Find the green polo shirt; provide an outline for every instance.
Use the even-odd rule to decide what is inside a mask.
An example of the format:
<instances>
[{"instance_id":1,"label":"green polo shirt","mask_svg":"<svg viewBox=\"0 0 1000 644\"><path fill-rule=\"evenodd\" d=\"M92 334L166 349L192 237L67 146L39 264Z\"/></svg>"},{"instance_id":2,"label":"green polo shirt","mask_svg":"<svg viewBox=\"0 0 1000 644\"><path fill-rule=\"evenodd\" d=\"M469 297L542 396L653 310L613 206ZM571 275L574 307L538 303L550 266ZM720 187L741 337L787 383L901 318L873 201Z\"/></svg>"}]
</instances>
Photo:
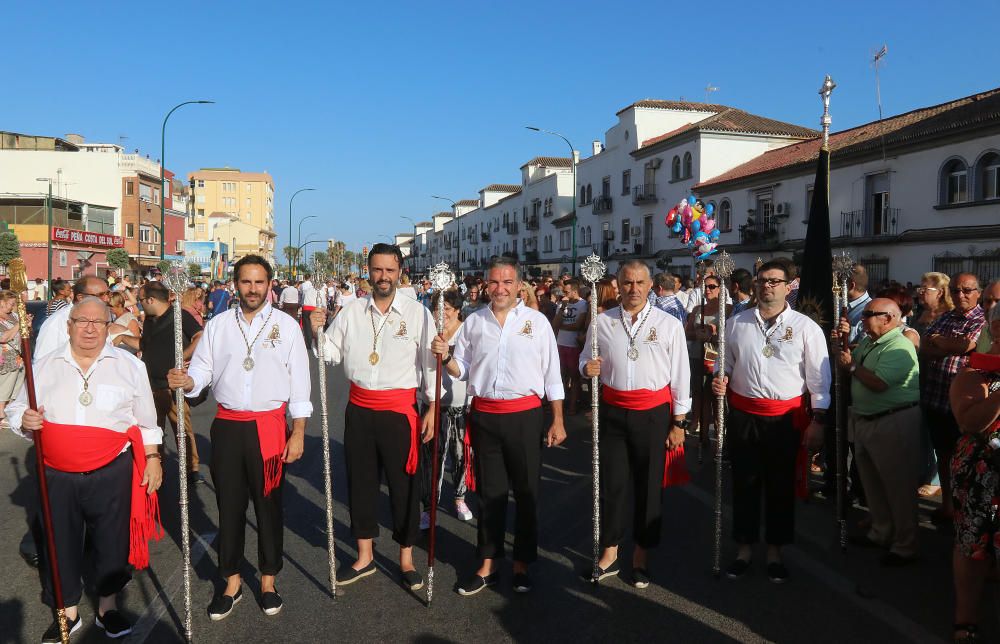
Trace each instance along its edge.
<instances>
[{"instance_id":1,"label":"green polo shirt","mask_svg":"<svg viewBox=\"0 0 1000 644\"><path fill-rule=\"evenodd\" d=\"M866 335L852 353L853 364L864 366L889 386L885 392L876 392L866 387L856 377L851 376L852 407L854 412L863 415L876 414L919 401L919 371L917 355L913 343L903 335L901 327L897 327L874 341Z\"/></svg>"}]
</instances>

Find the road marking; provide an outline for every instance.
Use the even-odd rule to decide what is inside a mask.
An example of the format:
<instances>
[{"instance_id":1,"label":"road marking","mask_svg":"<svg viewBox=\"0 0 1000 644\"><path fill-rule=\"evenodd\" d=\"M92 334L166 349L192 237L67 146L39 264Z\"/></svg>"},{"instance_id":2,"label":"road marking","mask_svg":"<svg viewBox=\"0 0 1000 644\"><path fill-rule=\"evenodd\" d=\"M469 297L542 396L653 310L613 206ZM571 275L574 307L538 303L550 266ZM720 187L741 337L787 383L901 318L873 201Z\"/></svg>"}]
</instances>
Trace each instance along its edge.
<instances>
[{"instance_id":1,"label":"road marking","mask_svg":"<svg viewBox=\"0 0 1000 644\"><path fill-rule=\"evenodd\" d=\"M183 591L183 565L179 564L173 572L158 594L148 606L133 628L129 640L138 644L145 641L173 604L177 595ZM193 571L210 548L210 543L216 536L215 532L207 533L203 536L192 532L195 542L191 549L191 556L192 586L197 578ZM184 608L183 600L176 605L176 610L182 622L181 631L183 631Z\"/></svg>"}]
</instances>

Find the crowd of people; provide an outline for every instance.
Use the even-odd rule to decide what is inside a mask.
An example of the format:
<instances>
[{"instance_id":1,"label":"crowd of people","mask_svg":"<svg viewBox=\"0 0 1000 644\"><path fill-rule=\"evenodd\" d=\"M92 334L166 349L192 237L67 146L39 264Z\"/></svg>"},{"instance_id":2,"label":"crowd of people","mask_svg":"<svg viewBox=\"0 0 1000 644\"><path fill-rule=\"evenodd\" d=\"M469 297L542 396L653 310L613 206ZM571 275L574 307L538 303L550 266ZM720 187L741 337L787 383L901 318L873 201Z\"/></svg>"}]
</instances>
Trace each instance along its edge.
<instances>
[{"instance_id":1,"label":"crowd of people","mask_svg":"<svg viewBox=\"0 0 1000 644\"><path fill-rule=\"evenodd\" d=\"M409 282L398 247L377 243L369 253L367 275L313 281L310 274L279 280L268 263L254 255L236 263L233 282L198 282L181 294L184 369L174 368L172 292L155 278L54 280L49 291L40 279L24 297L49 302L35 342L34 363L46 370L39 410L27 409L16 293L0 290L0 402L4 426L21 435L50 426L52 435L101 428L113 448L104 460L85 464L101 477L59 479L85 466L68 457L49 468L64 592L71 629L78 629L84 530L114 543L98 550L99 626L112 636L126 635L132 627L116 608L115 597L131 573L147 564L138 545L157 534L134 490L153 498L161 480L161 431L184 417L188 482L203 482L190 411L211 393L219 408L211 429L211 467L219 511L219 574L224 583L207 610L213 621L226 618L241 599L245 509L252 500L258 520L262 610L273 616L284 604L274 585L283 558L282 467L302 456L305 422L310 415L309 350L341 366L350 384L344 439L351 523L359 557L338 571L338 584L350 585L374 573L380 476L386 476L402 584L413 591L424 586L411 549L430 523L429 508L450 466L454 515L466 522L478 514L477 568L461 579L456 592L466 597L498 583L510 489L516 506L512 589L531 592L530 566L538 554L538 489L543 445L559 445L566 437L564 417L590 413L589 379L600 379L601 514L599 562L580 576L600 582L624 572L637 589L650 585L649 552L659 544L663 488L684 481L684 435L695 438L699 456L712 444L719 397L724 397L733 505L734 555L723 572L735 580L751 571L757 543L764 538L767 578L781 584L792 578L781 549L794 541L795 496L837 496L837 421L846 427L850 499L868 512L849 532L852 545L882 549L885 568L907 567L920 559L918 498L942 494L931 520L954 533L955 640L976 638L980 597L1000 543L1000 307L1000 282L982 288L975 274L926 273L917 285L885 281L874 288L860 263L850 273L845 314L829 333L795 309L798 286L795 264L780 258L735 270L725 283L708 260L693 280L630 261L592 286L570 275L528 278L514 260L496 257L487 269L439 293L427 278ZM124 499L113 512L97 513L79 500L86 486L118 486ZM618 563L631 497L633 506L631 567ZM440 426L433 425L436 357L443 365ZM839 369L845 399L832 406L831 385ZM726 324L726 363L719 364L719 329ZM31 560L38 558L29 534L21 548ZM434 316L441 303L445 331L437 333ZM187 393L181 408L172 394L180 387ZM438 481L431 477L434 458L442 462ZM42 641L59 641L55 623ZM437 455L429 441L440 432ZM600 358L590 358L595 336ZM46 576L45 601L53 602Z\"/></svg>"}]
</instances>

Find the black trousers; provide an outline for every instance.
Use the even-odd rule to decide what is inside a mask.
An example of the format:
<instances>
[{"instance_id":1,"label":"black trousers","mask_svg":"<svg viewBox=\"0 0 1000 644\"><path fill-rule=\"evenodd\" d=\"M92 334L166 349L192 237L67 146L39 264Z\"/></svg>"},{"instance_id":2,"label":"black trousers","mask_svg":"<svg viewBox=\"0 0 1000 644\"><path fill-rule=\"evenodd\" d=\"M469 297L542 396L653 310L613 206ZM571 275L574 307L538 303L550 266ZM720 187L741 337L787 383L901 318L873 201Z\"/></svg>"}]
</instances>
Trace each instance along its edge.
<instances>
[{"instance_id":1,"label":"black trousers","mask_svg":"<svg viewBox=\"0 0 1000 644\"><path fill-rule=\"evenodd\" d=\"M379 534L377 511L382 471L388 484L393 523L393 539L402 546L412 546L419 538L419 484L417 476L406 473L405 466L410 449L411 431L409 419L402 414L389 411L375 411L348 402L347 406L344 442L348 481L352 534L357 539L375 539Z\"/></svg>"},{"instance_id":2,"label":"black trousers","mask_svg":"<svg viewBox=\"0 0 1000 644\"><path fill-rule=\"evenodd\" d=\"M766 544L779 546L793 542L794 533L795 479L796 458L801 439L800 432L792 426L792 413L777 417L758 416L731 408L727 430L727 443L732 466L734 520L733 535L738 544L755 544L760 538L761 497L763 493Z\"/></svg>"},{"instance_id":3,"label":"black trousers","mask_svg":"<svg viewBox=\"0 0 1000 644\"><path fill-rule=\"evenodd\" d=\"M480 501L480 517L478 527L477 556L483 559L504 558L504 541L509 488L513 490L516 507L513 557L516 562L531 563L537 559L538 528L537 524L538 496L540 481L541 447L544 424L543 409L539 408L507 414L494 414L471 410L468 429L474 452L474 463L478 497Z\"/></svg>"},{"instance_id":4,"label":"black trousers","mask_svg":"<svg viewBox=\"0 0 1000 644\"><path fill-rule=\"evenodd\" d=\"M211 427L212 452L211 472L216 491L219 519L218 550L220 575L225 578L239 573L244 555L247 504L252 500L258 529L258 567L261 575L275 575L282 569L283 533L282 484L277 485L266 498L263 493L264 469L256 423L227 420L216 418Z\"/></svg>"},{"instance_id":5,"label":"black trousers","mask_svg":"<svg viewBox=\"0 0 1000 644\"><path fill-rule=\"evenodd\" d=\"M130 450L121 454L106 466L87 474L65 472L46 467L46 472L54 535L64 602L66 606L77 606L82 599L83 585L82 578L84 567L93 567L99 596L110 596L120 592L132 578L128 564L129 548L129 526L131 502L132 456ZM49 560L50 555L45 547L45 555L42 559L43 601L50 606L54 606ZM92 549L84 557L84 540L88 535Z\"/></svg>"},{"instance_id":6,"label":"black trousers","mask_svg":"<svg viewBox=\"0 0 1000 644\"><path fill-rule=\"evenodd\" d=\"M300 325L303 332L304 339L307 349L311 350L311 348L315 339L313 333L312 325L309 317L315 307L310 307L309 310L302 308L302 316L300 320Z\"/></svg>"},{"instance_id":7,"label":"black trousers","mask_svg":"<svg viewBox=\"0 0 1000 644\"><path fill-rule=\"evenodd\" d=\"M646 549L656 547L660 543L662 508L662 482L666 453L665 443L670 429L670 405L666 404L644 411L629 410L602 402L599 409L600 431L599 441L601 457L600 483L601 511L601 547L617 546L625 536L628 508L629 480L631 474L634 500L633 527L634 540L637 545Z\"/></svg>"}]
</instances>

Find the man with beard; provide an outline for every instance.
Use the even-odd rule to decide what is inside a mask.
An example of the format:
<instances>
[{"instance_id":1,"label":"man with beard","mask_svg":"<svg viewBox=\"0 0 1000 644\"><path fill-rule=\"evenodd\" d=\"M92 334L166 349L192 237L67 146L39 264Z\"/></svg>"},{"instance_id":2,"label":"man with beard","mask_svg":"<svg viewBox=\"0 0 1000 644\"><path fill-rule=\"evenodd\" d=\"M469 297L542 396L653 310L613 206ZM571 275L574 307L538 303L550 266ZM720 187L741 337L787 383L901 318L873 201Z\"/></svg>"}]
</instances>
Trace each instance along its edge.
<instances>
[{"instance_id":1,"label":"man with beard","mask_svg":"<svg viewBox=\"0 0 1000 644\"><path fill-rule=\"evenodd\" d=\"M452 377L466 380L473 400L465 438L473 450L475 476L469 487L477 492L480 503L477 554L482 563L474 574L458 586L458 593L466 597L498 583L498 559L503 559L508 492L513 487L516 509L513 557L513 590L521 594L531 591L533 584L527 568L537 557L537 519L544 417L540 397L548 397L554 418L544 441L549 448L565 441L562 401L565 397L555 336L546 317L517 299L521 286L521 270L516 260L495 256L487 269L487 289L490 305L474 313L465 322L456 339L454 357L449 356L449 343L439 335L433 340L433 353L443 356L443 363Z\"/></svg>"},{"instance_id":2,"label":"man with beard","mask_svg":"<svg viewBox=\"0 0 1000 644\"><path fill-rule=\"evenodd\" d=\"M421 588L424 580L413 564L412 547L419 535L418 424L425 444L434 435L433 410L427 411L421 423L416 408L416 389L421 386L428 401L435 400L434 357L429 349L436 330L431 312L415 300L397 292L396 286L404 260L398 246L380 243L373 246L367 258L372 293L345 306L324 333L325 311L316 310L310 320L326 361L342 365L351 387L346 411L344 442L349 490L349 504L352 532L358 542L358 558L353 565L338 572L338 584L348 585L376 572L372 542L379 533L377 514L381 468L387 480L393 521L393 539L400 545L399 560L403 586L413 591Z\"/></svg>"},{"instance_id":3,"label":"man with beard","mask_svg":"<svg viewBox=\"0 0 1000 644\"><path fill-rule=\"evenodd\" d=\"M261 606L266 615L277 615L284 603L275 588L275 577L282 567L283 537L282 495L282 466L301 458L306 421L312 411L308 357L299 325L288 315L271 307L266 296L273 274L271 265L258 255L246 255L234 265L234 279L239 296L239 308L217 313L207 324L187 370L170 369L167 378L170 389L182 388L192 398L210 385L219 410L211 428L212 456L210 465L219 511L219 572L226 581L224 592L214 598L208 609L209 617L217 621L227 617L242 597L240 570L243 556L247 504L252 500L258 525L258 563L261 576ZM293 420L290 436L287 431L286 408Z\"/></svg>"}]
</instances>

